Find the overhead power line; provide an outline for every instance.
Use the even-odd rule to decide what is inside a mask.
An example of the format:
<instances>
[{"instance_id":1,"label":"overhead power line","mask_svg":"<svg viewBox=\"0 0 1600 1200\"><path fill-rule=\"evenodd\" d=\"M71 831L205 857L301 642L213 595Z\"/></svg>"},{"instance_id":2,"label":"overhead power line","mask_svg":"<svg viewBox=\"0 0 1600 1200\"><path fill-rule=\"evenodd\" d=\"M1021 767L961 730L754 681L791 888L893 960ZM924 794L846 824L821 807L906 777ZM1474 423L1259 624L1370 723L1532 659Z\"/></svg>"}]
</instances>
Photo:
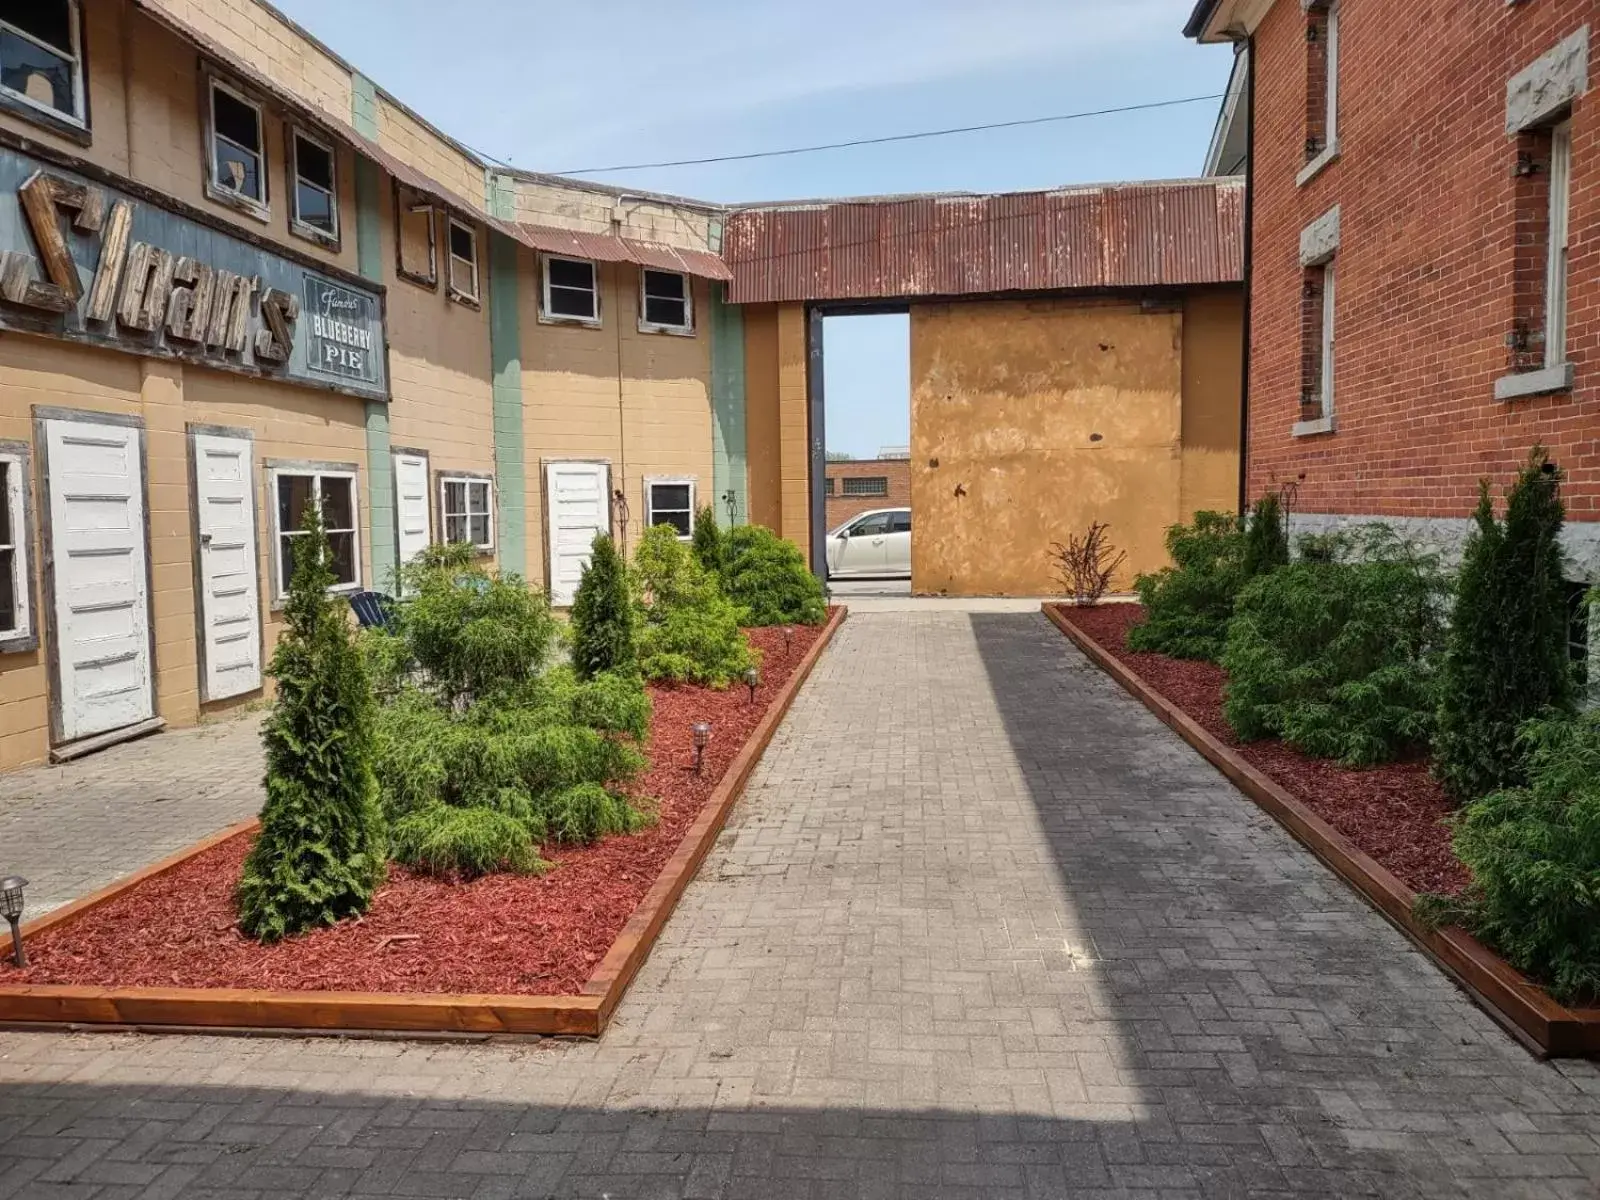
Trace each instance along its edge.
<instances>
[{"instance_id":1,"label":"overhead power line","mask_svg":"<svg viewBox=\"0 0 1600 1200\"><path fill-rule=\"evenodd\" d=\"M1045 116L797 147L669 161L647 162L562 170L554 173L562 175L591 175L636 170L711 164L807 154L856 147L902 142L996 130L1074 121L1125 113L1145 111L1220 100L1224 95L1218 93L1072 113Z\"/></svg>"}]
</instances>

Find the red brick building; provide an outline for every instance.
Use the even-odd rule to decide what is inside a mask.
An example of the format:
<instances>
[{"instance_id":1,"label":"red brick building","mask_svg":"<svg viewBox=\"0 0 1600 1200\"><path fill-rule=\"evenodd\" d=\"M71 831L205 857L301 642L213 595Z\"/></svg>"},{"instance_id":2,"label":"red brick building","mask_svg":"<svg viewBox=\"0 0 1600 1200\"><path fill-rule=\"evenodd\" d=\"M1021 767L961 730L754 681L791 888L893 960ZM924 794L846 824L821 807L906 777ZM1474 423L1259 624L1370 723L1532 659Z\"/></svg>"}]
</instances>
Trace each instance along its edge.
<instances>
[{"instance_id":1,"label":"red brick building","mask_svg":"<svg viewBox=\"0 0 1600 1200\"><path fill-rule=\"evenodd\" d=\"M866 460L829 461L825 464L824 487L826 526L830 532L844 522L861 513L886 508L910 506L910 457Z\"/></svg>"},{"instance_id":2,"label":"red brick building","mask_svg":"<svg viewBox=\"0 0 1600 1200\"><path fill-rule=\"evenodd\" d=\"M1214 169L1229 170L1228 146L1248 146L1247 496L1297 482L1297 533L1379 517L1448 551L1460 548L1482 476L1502 489L1535 443L1544 443L1567 474L1568 548L1573 581L1600 579L1600 95L1591 89L1590 25L1600 14L1596 0L1200 0L1185 33L1204 42L1244 42L1243 57L1213 147Z\"/></svg>"}]
</instances>

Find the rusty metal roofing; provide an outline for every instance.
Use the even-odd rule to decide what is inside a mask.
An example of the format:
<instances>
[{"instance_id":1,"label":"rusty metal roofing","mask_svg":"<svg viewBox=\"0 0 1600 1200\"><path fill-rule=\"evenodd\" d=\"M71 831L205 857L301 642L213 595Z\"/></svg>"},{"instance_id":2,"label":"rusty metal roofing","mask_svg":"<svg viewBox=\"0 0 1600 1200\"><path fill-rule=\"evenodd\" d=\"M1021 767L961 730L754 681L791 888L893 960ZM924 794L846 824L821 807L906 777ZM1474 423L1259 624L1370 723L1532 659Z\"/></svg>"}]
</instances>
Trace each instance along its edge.
<instances>
[{"instance_id":1,"label":"rusty metal roofing","mask_svg":"<svg viewBox=\"0 0 1600 1200\"><path fill-rule=\"evenodd\" d=\"M977 196L928 196L746 208L731 214L722 247L733 276L728 300L738 303L946 296L1068 289L1094 289L1236 283L1243 277L1243 183L1236 180L1189 180Z\"/></svg>"},{"instance_id":2,"label":"rusty metal roofing","mask_svg":"<svg viewBox=\"0 0 1600 1200\"><path fill-rule=\"evenodd\" d=\"M728 281L733 275L722 259L713 253L679 248L661 243L623 238L616 235L587 232L524 223L519 226L520 240L534 248L547 253L606 262L626 262L663 270L677 271L710 279Z\"/></svg>"}]
</instances>

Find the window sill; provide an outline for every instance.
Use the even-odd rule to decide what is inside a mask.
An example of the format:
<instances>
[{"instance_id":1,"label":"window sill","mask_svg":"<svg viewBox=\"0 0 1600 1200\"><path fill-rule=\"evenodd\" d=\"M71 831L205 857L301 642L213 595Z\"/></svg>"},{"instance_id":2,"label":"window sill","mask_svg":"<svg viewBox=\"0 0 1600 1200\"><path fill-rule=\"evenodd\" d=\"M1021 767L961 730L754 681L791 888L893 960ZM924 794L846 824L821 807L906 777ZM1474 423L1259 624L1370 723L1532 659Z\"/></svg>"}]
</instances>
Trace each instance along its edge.
<instances>
[{"instance_id":1,"label":"window sill","mask_svg":"<svg viewBox=\"0 0 1600 1200\"><path fill-rule=\"evenodd\" d=\"M452 302L476 311L481 311L481 302L479 297L461 291L453 287L447 287L447 297Z\"/></svg>"},{"instance_id":2,"label":"window sill","mask_svg":"<svg viewBox=\"0 0 1600 1200\"><path fill-rule=\"evenodd\" d=\"M1335 433L1337 429L1337 422L1334 416L1330 415L1318 419L1297 421L1292 427L1291 436L1299 438L1316 436Z\"/></svg>"},{"instance_id":3,"label":"window sill","mask_svg":"<svg viewBox=\"0 0 1600 1200\"><path fill-rule=\"evenodd\" d=\"M84 147L92 145L91 131L87 126L67 117L60 116L18 98L4 91L0 91L0 111Z\"/></svg>"},{"instance_id":4,"label":"window sill","mask_svg":"<svg viewBox=\"0 0 1600 1200\"><path fill-rule=\"evenodd\" d=\"M541 309L538 314L538 320L539 324L575 326L599 330L604 326L601 318L588 318L549 313Z\"/></svg>"},{"instance_id":5,"label":"window sill","mask_svg":"<svg viewBox=\"0 0 1600 1200\"><path fill-rule=\"evenodd\" d=\"M397 278L430 291L437 291L439 281L437 274L428 275L412 272L397 265L396 270Z\"/></svg>"},{"instance_id":6,"label":"window sill","mask_svg":"<svg viewBox=\"0 0 1600 1200\"><path fill-rule=\"evenodd\" d=\"M660 325L641 321L638 326L638 331L642 334L655 334L691 338L695 337L695 330L693 326L682 326Z\"/></svg>"},{"instance_id":7,"label":"window sill","mask_svg":"<svg viewBox=\"0 0 1600 1200\"><path fill-rule=\"evenodd\" d=\"M0 655L15 653L26 653L36 651L39 646L39 636L33 633L14 635L6 635L0 638Z\"/></svg>"},{"instance_id":8,"label":"window sill","mask_svg":"<svg viewBox=\"0 0 1600 1200\"><path fill-rule=\"evenodd\" d=\"M335 254L341 252L341 239L337 232L331 234L300 222L292 221L290 225L290 233L296 237L321 247Z\"/></svg>"},{"instance_id":9,"label":"window sill","mask_svg":"<svg viewBox=\"0 0 1600 1200\"><path fill-rule=\"evenodd\" d=\"M245 215L264 224L270 224L270 207L239 194L220 187L208 180L204 190L207 198L218 204Z\"/></svg>"},{"instance_id":10,"label":"window sill","mask_svg":"<svg viewBox=\"0 0 1600 1200\"><path fill-rule=\"evenodd\" d=\"M1498 402L1569 391L1573 388L1575 380L1575 370L1572 362L1533 371L1512 373L1501 377L1494 382L1494 398Z\"/></svg>"},{"instance_id":11,"label":"window sill","mask_svg":"<svg viewBox=\"0 0 1600 1200\"><path fill-rule=\"evenodd\" d=\"M1335 137L1316 157L1309 161L1296 177L1296 187L1303 187L1339 158L1340 152L1340 142Z\"/></svg>"}]
</instances>

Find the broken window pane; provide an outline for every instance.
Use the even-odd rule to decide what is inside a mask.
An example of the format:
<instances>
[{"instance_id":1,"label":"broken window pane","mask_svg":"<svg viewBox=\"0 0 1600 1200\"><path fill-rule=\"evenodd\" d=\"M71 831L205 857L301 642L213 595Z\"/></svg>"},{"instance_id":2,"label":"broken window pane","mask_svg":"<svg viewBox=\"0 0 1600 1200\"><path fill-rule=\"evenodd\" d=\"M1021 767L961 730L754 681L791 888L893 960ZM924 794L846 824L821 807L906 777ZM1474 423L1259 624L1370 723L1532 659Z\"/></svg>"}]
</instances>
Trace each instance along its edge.
<instances>
[{"instance_id":1,"label":"broken window pane","mask_svg":"<svg viewBox=\"0 0 1600 1200\"><path fill-rule=\"evenodd\" d=\"M242 148L251 151L259 152L261 145L259 115L253 107L220 88L213 88L213 107L216 132Z\"/></svg>"},{"instance_id":2,"label":"broken window pane","mask_svg":"<svg viewBox=\"0 0 1600 1200\"><path fill-rule=\"evenodd\" d=\"M73 43L71 30L72 12L68 0L0 0L0 22L14 28L70 57Z\"/></svg>"}]
</instances>

